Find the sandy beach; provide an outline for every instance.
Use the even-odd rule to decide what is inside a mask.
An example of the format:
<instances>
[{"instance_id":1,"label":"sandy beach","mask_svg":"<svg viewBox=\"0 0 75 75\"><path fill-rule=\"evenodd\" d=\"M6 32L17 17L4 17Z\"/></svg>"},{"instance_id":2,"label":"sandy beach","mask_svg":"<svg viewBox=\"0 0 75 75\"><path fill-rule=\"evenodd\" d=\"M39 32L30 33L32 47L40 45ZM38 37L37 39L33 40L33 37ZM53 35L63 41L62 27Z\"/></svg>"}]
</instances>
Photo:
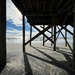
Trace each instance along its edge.
<instances>
[{"instance_id":1,"label":"sandy beach","mask_svg":"<svg viewBox=\"0 0 75 75\"><path fill-rule=\"evenodd\" d=\"M75 75L75 73L72 68L72 54L71 50L67 47L64 46L66 45L57 45L57 50L55 51L53 51L53 46L52 46L48 43L45 44L45 46L42 46L42 43L33 43L32 46L27 45L24 52L22 50L22 44L16 43L7 43L7 64L6 66L0 75Z\"/></svg>"}]
</instances>

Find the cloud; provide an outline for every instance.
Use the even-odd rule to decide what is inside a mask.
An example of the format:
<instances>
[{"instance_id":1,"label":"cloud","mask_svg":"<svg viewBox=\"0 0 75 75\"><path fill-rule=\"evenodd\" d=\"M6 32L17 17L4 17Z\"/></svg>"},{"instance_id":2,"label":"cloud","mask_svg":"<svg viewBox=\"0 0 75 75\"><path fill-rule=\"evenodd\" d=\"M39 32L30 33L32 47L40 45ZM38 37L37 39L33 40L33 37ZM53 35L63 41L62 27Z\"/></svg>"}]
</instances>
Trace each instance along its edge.
<instances>
[{"instance_id":1,"label":"cloud","mask_svg":"<svg viewBox=\"0 0 75 75\"><path fill-rule=\"evenodd\" d=\"M11 27L8 27L7 30L6 37L11 38L22 38L22 31L20 31Z\"/></svg>"},{"instance_id":2,"label":"cloud","mask_svg":"<svg viewBox=\"0 0 75 75\"><path fill-rule=\"evenodd\" d=\"M20 12L19 11L11 1L12 0L7 0L7 21L10 21L14 24L18 26L21 26L22 24L22 16Z\"/></svg>"},{"instance_id":3,"label":"cloud","mask_svg":"<svg viewBox=\"0 0 75 75\"><path fill-rule=\"evenodd\" d=\"M7 37L15 37L13 38L19 37L17 38L21 37L21 39L23 35L22 31L15 29L11 27L8 27L6 33L7 31ZM30 32L29 31L25 31L25 35L29 37L30 37ZM33 32L32 35L32 37L36 35L38 32Z\"/></svg>"}]
</instances>

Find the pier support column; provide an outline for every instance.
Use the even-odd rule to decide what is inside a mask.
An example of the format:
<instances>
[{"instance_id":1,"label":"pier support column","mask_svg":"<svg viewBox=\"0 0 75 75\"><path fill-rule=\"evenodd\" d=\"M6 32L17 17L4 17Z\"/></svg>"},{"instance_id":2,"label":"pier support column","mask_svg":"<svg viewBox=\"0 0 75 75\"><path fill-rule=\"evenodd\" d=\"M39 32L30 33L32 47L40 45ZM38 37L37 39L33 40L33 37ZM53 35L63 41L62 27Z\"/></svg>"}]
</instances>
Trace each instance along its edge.
<instances>
[{"instance_id":1,"label":"pier support column","mask_svg":"<svg viewBox=\"0 0 75 75\"><path fill-rule=\"evenodd\" d=\"M65 29L65 38L67 41L67 31ZM65 46L67 46L67 42L65 40ZM67 28L66 24L65 27L66 28Z\"/></svg>"},{"instance_id":2,"label":"pier support column","mask_svg":"<svg viewBox=\"0 0 75 75\"><path fill-rule=\"evenodd\" d=\"M6 64L6 0L0 0L0 73L5 66Z\"/></svg>"},{"instance_id":3,"label":"pier support column","mask_svg":"<svg viewBox=\"0 0 75 75\"><path fill-rule=\"evenodd\" d=\"M73 35L73 67L75 71L75 1L74 3L74 23L73 28L74 26Z\"/></svg>"},{"instance_id":4,"label":"pier support column","mask_svg":"<svg viewBox=\"0 0 75 75\"><path fill-rule=\"evenodd\" d=\"M25 19L23 14L22 18L23 22L23 51L25 51L25 44L24 46L25 42Z\"/></svg>"},{"instance_id":5,"label":"pier support column","mask_svg":"<svg viewBox=\"0 0 75 75\"><path fill-rule=\"evenodd\" d=\"M53 26L51 29L51 37L53 34ZM51 43L51 47L53 45L52 41ZM52 38L53 40L53 37Z\"/></svg>"},{"instance_id":6,"label":"pier support column","mask_svg":"<svg viewBox=\"0 0 75 75\"><path fill-rule=\"evenodd\" d=\"M44 41L45 41L45 38L43 34L43 46L45 46L45 42ZM43 25L43 31L45 27L45 25ZM43 33L44 34L44 33Z\"/></svg>"},{"instance_id":7,"label":"pier support column","mask_svg":"<svg viewBox=\"0 0 75 75\"><path fill-rule=\"evenodd\" d=\"M54 27L54 51L56 51L56 24Z\"/></svg>"},{"instance_id":8,"label":"pier support column","mask_svg":"<svg viewBox=\"0 0 75 75\"><path fill-rule=\"evenodd\" d=\"M30 26L30 40L31 40L32 34L32 26ZM30 42L30 47L31 45L31 41Z\"/></svg>"}]
</instances>

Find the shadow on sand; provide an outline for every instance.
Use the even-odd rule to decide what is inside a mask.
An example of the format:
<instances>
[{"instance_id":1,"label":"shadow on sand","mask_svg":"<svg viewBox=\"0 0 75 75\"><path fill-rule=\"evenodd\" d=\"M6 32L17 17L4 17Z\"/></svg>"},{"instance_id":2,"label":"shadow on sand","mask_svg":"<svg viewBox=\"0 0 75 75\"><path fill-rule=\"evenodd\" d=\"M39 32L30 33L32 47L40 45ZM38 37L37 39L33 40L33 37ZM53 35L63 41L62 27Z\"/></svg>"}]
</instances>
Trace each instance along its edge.
<instances>
[{"instance_id":1,"label":"shadow on sand","mask_svg":"<svg viewBox=\"0 0 75 75\"><path fill-rule=\"evenodd\" d=\"M3 67L0 66L0 73L1 73L5 66Z\"/></svg>"},{"instance_id":2,"label":"shadow on sand","mask_svg":"<svg viewBox=\"0 0 75 75\"><path fill-rule=\"evenodd\" d=\"M33 75L32 71L28 58L25 50L23 50L24 63L25 69L25 75Z\"/></svg>"},{"instance_id":3,"label":"shadow on sand","mask_svg":"<svg viewBox=\"0 0 75 75\"><path fill-rule=\"evenodd\" d=\"M65 70L65 72L66 70L68 74L71 75L75 75L75 72L70 65L71 64L68 64L66 63L72 61L69 56L59 51L56 51L63 54L67 60L68 61L59 61L50 56L36 48L37 47L31 46L33 48L41 53L53 61L49 61L39 57L32 54L27 53L23 53L25 54L24 58L26 62L26 64L24 65L29 65L27 57L26 54L37 59L42 60L42 61L56 66L60 68ZM29 66L29 67L30 67L31 66ZM26 61L26 60L27 60L27 61Z\"/></svg>"}]
</instances>

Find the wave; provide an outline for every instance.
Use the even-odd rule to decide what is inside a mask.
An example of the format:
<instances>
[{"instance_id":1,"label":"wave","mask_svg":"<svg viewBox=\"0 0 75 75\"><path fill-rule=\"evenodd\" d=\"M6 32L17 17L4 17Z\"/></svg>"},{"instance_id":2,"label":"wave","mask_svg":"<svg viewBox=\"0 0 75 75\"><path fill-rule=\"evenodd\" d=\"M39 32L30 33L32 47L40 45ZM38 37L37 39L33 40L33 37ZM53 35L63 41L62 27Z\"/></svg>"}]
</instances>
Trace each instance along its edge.
<instances>
[{"instance_id":1,"label":"wave","mask_svg":"<svg viewBox=\"0 0 75 75\"><path fill-rule=\"evenodd\" d=\"M22 37L7 37L6 39L7 43L22 43ZM57 44L61 44L66 42L65 41L63 37L59 37L57 41ZM43 40L43 38L41 37L36 38L34 41L33 39L33 43L36 43L44 41ZM68 37L67 40L71 45L73 42L73 38L72 37ZM28 41L30 39L29 36L26 36L25 39L25 41ZM49 42L51 41L46 41L48 42ZM46 40L46 38L44 39Z\"/></svg>"}]
</instances>

